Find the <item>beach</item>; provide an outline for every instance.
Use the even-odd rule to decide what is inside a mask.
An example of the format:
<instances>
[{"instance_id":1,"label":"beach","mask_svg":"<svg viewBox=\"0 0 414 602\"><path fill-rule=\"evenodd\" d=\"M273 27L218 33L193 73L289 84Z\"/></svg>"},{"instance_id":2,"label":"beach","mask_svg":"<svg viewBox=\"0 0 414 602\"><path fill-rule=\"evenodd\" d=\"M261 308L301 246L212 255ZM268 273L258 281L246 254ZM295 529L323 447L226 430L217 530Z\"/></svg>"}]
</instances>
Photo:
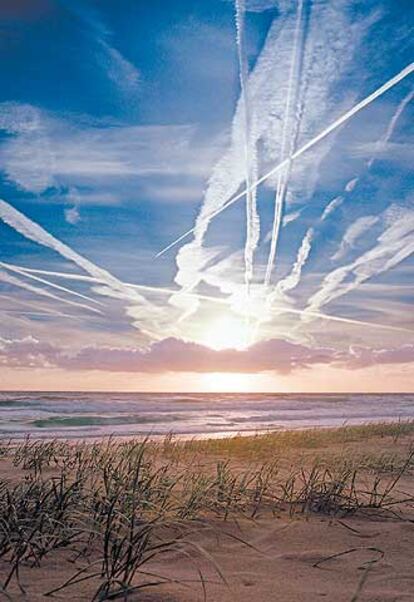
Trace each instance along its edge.
<instances>
[{"instance_id":1,"label":"beach","mask_svg":"<svg viewBox=\"0 0 414 602\"><path fill-rule=\"evenodd\" d=\"M82 601L120 599L149 602L247 601L314 602L324 599L345 602L414 600L414 507L414 423L401 422L277 432L254 436L185 440L169 435L159 442L140 439L104 438L100 442L28 440L2 443L0 464L1 478L0 501L1 525L0 582L4 599L38 601L53 598Z\"/></svg>"}]
</instances>

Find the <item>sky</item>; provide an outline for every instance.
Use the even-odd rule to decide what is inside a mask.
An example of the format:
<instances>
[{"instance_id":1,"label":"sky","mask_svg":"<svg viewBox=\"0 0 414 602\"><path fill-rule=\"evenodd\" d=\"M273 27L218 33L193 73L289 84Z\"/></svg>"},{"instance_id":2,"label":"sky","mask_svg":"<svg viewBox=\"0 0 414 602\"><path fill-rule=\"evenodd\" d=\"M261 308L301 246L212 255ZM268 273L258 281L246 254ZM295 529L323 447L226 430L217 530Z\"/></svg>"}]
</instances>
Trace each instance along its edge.
<instances>
[{"instance_id":1,"label":"sky","mask_svg":"<svg viewBox=\"0 0 414 602\"><path fill-rule=\"evenodd\" d=\"M0 347L0 389L53 390L236 391L414 391L414 277L413 112L414 107L413 4L407 0L163 0L2 0L0 7Z\"/></svg>"}]
</instances>

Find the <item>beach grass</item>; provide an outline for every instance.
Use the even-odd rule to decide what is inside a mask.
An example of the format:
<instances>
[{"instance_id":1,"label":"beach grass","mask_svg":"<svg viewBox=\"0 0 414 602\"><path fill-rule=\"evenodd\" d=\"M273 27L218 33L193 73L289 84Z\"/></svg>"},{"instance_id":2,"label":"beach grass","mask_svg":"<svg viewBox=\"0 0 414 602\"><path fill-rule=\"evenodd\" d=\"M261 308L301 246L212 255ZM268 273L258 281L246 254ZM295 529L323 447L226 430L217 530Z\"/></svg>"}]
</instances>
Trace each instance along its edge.
<instances>
[{"instance_id":1,"label":"beach grass","mask_svg":"<svg viewBox=\"0 0 414 602\"><path fill-rule=\"evenodd\" d=\"M46 597L87 586L90 600L126 599L128 595L169 582L171 578L154 573L150 566L159 557L171 554L180 556L183 562L193 563L200 586L205 587L204 578L197 566L197 560L204 552L193 535L199 529L212 528L217 522L242 517L258 520L263 516L299 518L317 514L338 519L363 514L403 521L405 509L414 501L401 485L414 469L413 421L299 431L287 431L219 439L182 441L170 435L161 441L106 439L99 442L41 441L31 440L3 442L0 447L0 466L9 467L0 480L0 532L1 592L25 591L27 579L21 577L54 555L71 569L68 578L44 592ZM213 559L209 558L220 578L225 579Z\"/></svg>"}]
</instances>

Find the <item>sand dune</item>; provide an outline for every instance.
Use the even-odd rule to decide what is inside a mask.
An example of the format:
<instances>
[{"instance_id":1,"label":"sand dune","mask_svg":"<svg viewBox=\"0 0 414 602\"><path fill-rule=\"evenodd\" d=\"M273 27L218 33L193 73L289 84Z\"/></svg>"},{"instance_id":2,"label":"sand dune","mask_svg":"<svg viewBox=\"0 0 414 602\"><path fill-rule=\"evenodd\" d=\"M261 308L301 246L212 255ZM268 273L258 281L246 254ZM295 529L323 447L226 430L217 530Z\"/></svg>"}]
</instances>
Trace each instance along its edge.
<instances>
[{"instance_id":1,"label":"sand dune","mask_svg":"<svg viewBox=\"0 0 414 602\"><path fill-rule=\"evenodd\" d=\"M157 574L169 582L129 593L95 598L100 600L123 599L139 602L201 602L205 599L214 602L318 602L322 600L337 602L387 602L414 601L414 485L412 456L413 430L410 425L401 435L390 425L379 428L356 427L311 435L278 435L253 440L183 443L166 442L163 447L150 448L151 462L156 468L151 478L164 466L168 467L162 478L166 478L183 467L193 475L212 476L218 459L232 458L235 473L225 473L228 480L248 466L253 475L259 470L259 464L279 447L283 447L282 470L283 478L292 474L292 461L306 474L311 474L316 461L326 463L329 457L337 464L339 457L353 463L361 479L354 495L365 495L364 487L380 495L395 481L392 497L388 495L386 504L363 504L349 512L330 506L329 512L316 511L313 504L270 504L270 496L257 505L254 519L250 508L241 502L226 517L222 510L212 511L207 499L216 481L211 481L193 515L183 519L177 509L170 513L169 521L157 527L159 540L166 541L180 534L184 546L156 555L136 573L131 586L158 580ZM45 593L59 587L84 565L90 573L100 557L97 549L84 558L74 553L80 546L75 543L52 550L42 558L38 565L27 557L19 566L19 581L26 594L19 590L18 581L12 578L6 592L0 591L0 598L21 601L51 600ZM58 467L48 462L35 477L33 467L22 468L17 456L27 461L35 456L21 451L10 450L0 459L1 478L6 488L31 479L49 482L60 474ZM59 600L91 601L99 583L99 577L81 581L54 594ZM0 558L0 583L4 584L11 567L10 555ZM187 496L185 484L177 485L176 495L171 498L180 509L180 496ZM241 496L242 488L232 484L234 497ZM333 481L324 479L323 488L332 487ZM122 452L123 447L114 447L117 456ZM247 450L256 445L253 457ZM143 510L139 516L145 521L146 514ZM3 516L1 530L8 521Z\"/></svg>"}]
</instances>

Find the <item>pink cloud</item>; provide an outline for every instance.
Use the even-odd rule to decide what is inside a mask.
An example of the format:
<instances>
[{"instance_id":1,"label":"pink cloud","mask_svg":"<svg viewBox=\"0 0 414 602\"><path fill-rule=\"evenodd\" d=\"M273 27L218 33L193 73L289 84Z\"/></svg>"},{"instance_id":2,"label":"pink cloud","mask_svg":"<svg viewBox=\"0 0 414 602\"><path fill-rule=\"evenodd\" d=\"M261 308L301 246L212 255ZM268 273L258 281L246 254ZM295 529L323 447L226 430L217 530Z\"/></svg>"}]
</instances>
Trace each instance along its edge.
<instances>
[{"instance_id":1,"label":"pink cloud","mask_svg":"<svg viewBox=\"0 0 414 602\"><path fill-rule=\"evenodd\" d=\"M201 345L171 338L155 343L148 349L106 347L90 346L74 351L38 341L31 336L18 340L0 339L0 365L12 367L53 367L71 370L99 370L109 372L142 372L151 373L174 372L247 372L251 373L273 371L284 374L318 364L345 366L350 369L354 369L377 364L390 364L414 362L414 345L408 345L387 349L372 349L355 347L346 352L320 347L313 348L277 339L268 340L257 344L244 351L230 350L216 351Z\"/></svg>"}]
</instances>

